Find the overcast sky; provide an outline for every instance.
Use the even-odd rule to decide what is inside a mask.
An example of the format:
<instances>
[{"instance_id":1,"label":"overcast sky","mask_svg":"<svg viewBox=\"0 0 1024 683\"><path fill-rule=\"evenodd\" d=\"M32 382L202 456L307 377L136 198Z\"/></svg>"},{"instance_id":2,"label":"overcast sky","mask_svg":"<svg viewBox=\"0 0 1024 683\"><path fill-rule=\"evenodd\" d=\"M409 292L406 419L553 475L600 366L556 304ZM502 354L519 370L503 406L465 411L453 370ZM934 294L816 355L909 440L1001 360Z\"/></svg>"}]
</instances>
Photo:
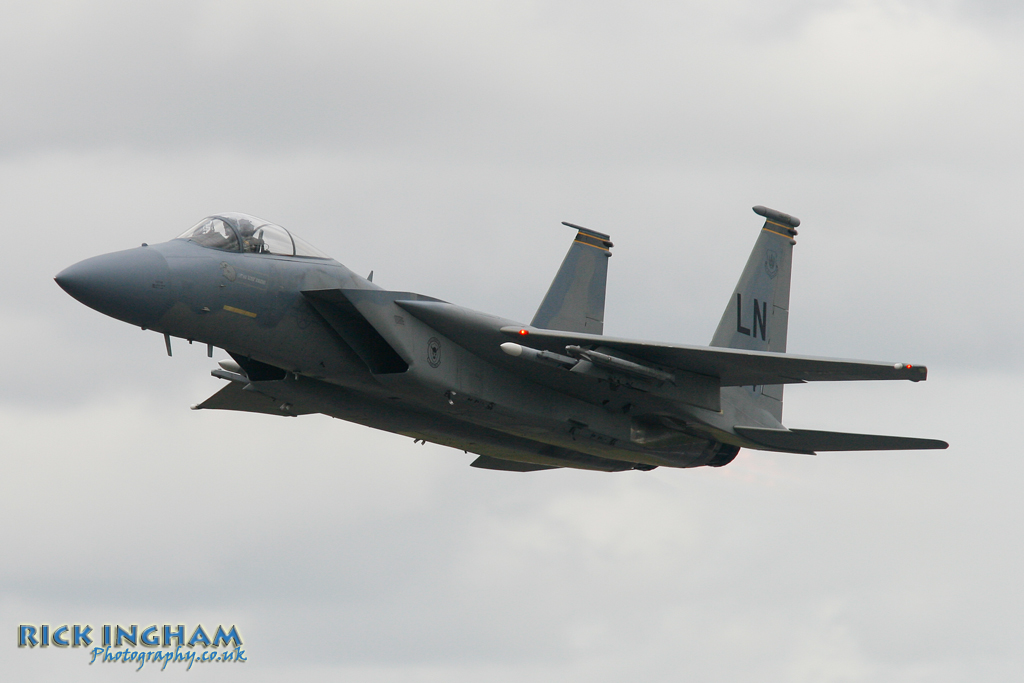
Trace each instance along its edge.
<instances>
[{"instance_id":1,"label":"overcast sky","mask_svg":"<svg viewBox=\"0 0 1024 683\"><path fill-rule=\"evenodd\" d=\"M82 650L18 650L14 633L18 623L235 624L246 642L247 664L167 669L161 676L199 680L422 681L1007 681L1024 672L1020 388L1024 384L1020 198L1024 175L1024 12L1013 2L728 1L631 4L603 2L21 2L0 4L0 233L7 257L0 271L0 453L0 630L0 669L12 680L117 680L158 674L93 664ZM708 343L761 224L753 204L774 207L802 218L795 255L788 349L795 353L927 364L929 382L792 387L785 392L787 426L946 439L948 451L804 456L743 451L729 467L609 474L563 470L522 474L472 470L470 455L318 416L290 419L187 409L221 388L203 348L178 341L167 359L160 336L107 318L70 299L51 279L62 268L90 256L172 238L212 212L243 211L275 221L386 288L411 290L519 320L530 320L573 236L563 219L609 233L613 237L605 332L694 345Z\"/></svg>"}]
</instances>

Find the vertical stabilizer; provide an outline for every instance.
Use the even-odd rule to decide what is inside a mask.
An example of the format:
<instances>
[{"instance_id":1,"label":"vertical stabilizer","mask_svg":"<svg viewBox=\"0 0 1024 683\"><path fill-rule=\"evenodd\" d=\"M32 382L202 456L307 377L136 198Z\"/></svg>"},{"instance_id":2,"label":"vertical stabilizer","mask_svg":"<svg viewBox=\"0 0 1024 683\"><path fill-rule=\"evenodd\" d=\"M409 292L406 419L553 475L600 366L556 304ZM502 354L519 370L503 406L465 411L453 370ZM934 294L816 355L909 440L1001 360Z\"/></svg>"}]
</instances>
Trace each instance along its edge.
<instances>
[{"instance_id":1,"label":"vertical stabilizer","mask_svg":"<svg viewBox=\"0 0 1024 683\"><path fill-rule=\"evenodd\" d=\"M729 300L722 318L711 342L711 346L761 351L786 352L792 257L799 219L763 206L754 206L753 211L766 219L741 276ZM749 394L756 404L781 421L782 409L782 385L741 388Z\"/></svg>"},{"instance_id":2,"label":"vertical stabilizer","mask_svg":"<svg viewBox=\"0 0 1024 683\"><path fill-rule=\"evenodd\" d=\"M602 334L607 279L608 259L612 245L609 236L599 232L568 223L562 224L579 230L530 325L538 328L595 334Z\"/></svg>"}]
</instances>

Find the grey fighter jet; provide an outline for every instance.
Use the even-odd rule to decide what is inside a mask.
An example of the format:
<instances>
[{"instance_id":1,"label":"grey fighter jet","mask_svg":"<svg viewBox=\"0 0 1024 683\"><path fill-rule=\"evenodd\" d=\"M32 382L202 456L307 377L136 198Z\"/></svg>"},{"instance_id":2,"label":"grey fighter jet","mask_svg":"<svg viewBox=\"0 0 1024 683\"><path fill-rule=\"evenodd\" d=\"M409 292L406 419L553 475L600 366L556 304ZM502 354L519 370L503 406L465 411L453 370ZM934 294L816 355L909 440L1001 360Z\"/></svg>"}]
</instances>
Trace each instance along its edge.
<instances>
[{"instance_id":1,"label":"grey fighter jet","mask_svg":"<svg viewBox=\"0 0 1024 683\"><path fill-rule=\"evenodd\" d=\"M577 233L531 324L525 324L478 312L420 294L386 290L325 255L280 226L239 212L211 216L169 242L89 258L62 271L55 280L72 297L104 314L163 334L170 355L172 336L224 349L231 356L211 373L227 382L219 392L192 408L230 410L290 416L318 413L474 453L473 467L520 472L566 467L603 471L648 470L658 467L721 467L731 462L741 448L807 454L825 451L935 449L949 446L938 440L785 428L782 423L783 385L817 381L927 379L925 366L786 355L792 255L799 219L758 205L753 211L766 219L709 348L604 337L603 326L610 238L605 233L566 223Z\"/></svg>"}]
</instances>

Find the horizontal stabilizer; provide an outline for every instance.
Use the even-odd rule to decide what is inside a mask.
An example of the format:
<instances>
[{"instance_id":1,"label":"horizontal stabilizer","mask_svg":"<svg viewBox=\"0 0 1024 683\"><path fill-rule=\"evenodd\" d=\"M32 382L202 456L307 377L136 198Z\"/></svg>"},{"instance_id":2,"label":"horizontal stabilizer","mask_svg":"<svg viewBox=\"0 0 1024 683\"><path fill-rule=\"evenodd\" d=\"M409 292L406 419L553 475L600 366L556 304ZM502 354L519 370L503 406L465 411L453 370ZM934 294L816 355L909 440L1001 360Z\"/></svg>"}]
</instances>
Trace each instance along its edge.
<instances>
[{"instance_id":1,"label":"horizontal stabilizer","mask_svg":"<svg viewBox=\"0 0 1024 683\"><path fill-rule=\"evenodd\" d=\"M482 455L471 463L471 467L494 470L522 472L546 470L551 469L558 469L554 466L512 461Z\"/></svg>"},{"instance_id":2,"label":"horizontal stabilizer","mask_svg":"<svg viewBox=\"0 0 1024 683\"><path fill-rule=\"evenodd\" d=\"M743 437L774 450L801 453L811 453L819 451L862 451L944 449L948 447L948 443L939 440L916 438L795 429L791 430L736 426L734 431Z\"/></svg>"}]
</instances>

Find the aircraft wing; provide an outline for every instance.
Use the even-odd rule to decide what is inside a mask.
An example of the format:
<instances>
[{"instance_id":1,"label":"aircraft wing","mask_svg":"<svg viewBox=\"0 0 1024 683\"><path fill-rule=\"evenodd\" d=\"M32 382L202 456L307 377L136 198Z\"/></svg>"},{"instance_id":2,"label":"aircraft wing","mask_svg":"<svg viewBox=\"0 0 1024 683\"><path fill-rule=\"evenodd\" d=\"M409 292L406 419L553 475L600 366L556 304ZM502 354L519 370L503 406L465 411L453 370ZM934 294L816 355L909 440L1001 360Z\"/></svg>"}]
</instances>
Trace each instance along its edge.
<instances>
[{"instance_id":1,"label":"aircraft wing","mask_svg":"<svg viewBox=\"0 0 1024 683\"><path fill-rule=\"evenodd\" d=\"M308 414L312 411L298 410L290 406L287 411L281 410L281 402L261 393L244 390L245 382L235 381L230 381L215 394L201 403L192 406L193 410L211 409L258 413L283 416L292 416ZM214 370L215 376L226 378L222 372Z\"/></svg>"},{"instance_id":2,"label":"aircraft wing","mask_svg":"<svg viewBox=\"0 0 1024 683\"><path fill-rule=\"evenodd\" d=\"M508 460L485 455L481 455L469 465L481 469L521 472L526 472L552 469L556 469L560 466L552 465L538 464Z\"/></svg>"},{"instance_id":3,"label":"aircraft wing","mask_svg":"<svg viewBox=\"0 0 1024 683\"><path fill-rule=\"evenodd\" d=\"M738 349L677 345L526 327L504 326L500 332L523 346L563 354L568 346L591 348L603 347L655 365L719 379L721 386L745 386L801 383L819 381L894 380L924 381L927 376L927 367L910 364L847 360Z\"/></svg>"}]
</instances>

